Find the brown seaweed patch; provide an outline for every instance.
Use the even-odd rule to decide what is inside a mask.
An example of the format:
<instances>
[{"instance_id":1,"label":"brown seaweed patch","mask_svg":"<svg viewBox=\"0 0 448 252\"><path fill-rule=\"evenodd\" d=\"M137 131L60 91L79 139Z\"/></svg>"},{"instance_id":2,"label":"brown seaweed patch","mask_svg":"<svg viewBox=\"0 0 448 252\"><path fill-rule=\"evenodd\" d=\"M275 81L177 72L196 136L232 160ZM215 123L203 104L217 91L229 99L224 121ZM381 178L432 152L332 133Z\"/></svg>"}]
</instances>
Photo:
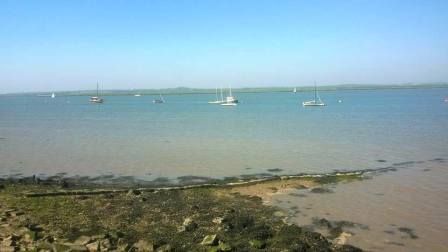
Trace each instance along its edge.
<instances>
[{"instance_id":1,"label":"brown seaweed patch","mask_svg":"<svg viewBox=\"0 0 448 252\"><path fill-rule=\"evenodd\" d=\"M282 172L283 170L284 169L276 168L270 168L272 169L267 169L268 172L274 172L272 173Z\"/></svg>"},{"instance_id":2,"label":"brown seaweed patch","mask_svg":"<svg viewBox=\"0 0 448 252\"><path fill-rule=\"evenodd\" d=\"M334 192L330 189L328 188L318 187L314 187L316 188L312 188L310 191L310 192L315 193L332 193Z\"/></svg>"},{"instance_id":3,"label":"brown seaweed patch","mask_svg":"<svg viewBox=\"0 0 448 252\"><path fill-rule=\"evenodd\" d=\"M414 233L416 232L412 229L407 227L399 227L398 230L399 231L403 233L408 235L409 237L409 238L413 239L417 239L419 237Z\"/></svg>"},{"instance_id":4,"label":"brown seaweed patch","mask_svg":"<svg viewBox=\"0 0 448 252\"><path fill-rule=\"evenodd\" d=\"M273 176L272 174L268 173L257 173L255 174L246 174L240 175L240 178L244 180L252 180L264 178L268 178Z\"/></svg>"},{"instance_id":5,"label":"brown seaweed patch","mask_svg":"<svg viewBox=\"0 0 448 252\"><path fill-rule=\"evenodd\" d=\"M383 163L388 162L386 160L382 159L377 159L379 160L375 160L380 163Z\"/></svg>"},{"instance_id":6,"label":"brown seaweed patch","mask_svg":"<svg viewBox=\"0 0 448 252\"><path fill-rule=\"evenodd\" d=\"M386 244L398 246L405 246L405 244L397 242L389 241L384 243Z\"/></svg>"},{"instance_id":7,"label":"brown seaweed patch","mask_svg":"<svg viewBox=\"0 0 448 252\"><path fill-rule=\"evenodd\" d=\"M151 181L154 183L169 183L170 181L170 179L166 177L159 177Z\"/></svg>"},{"instance_id":8,"label":"brown seaweed patch","mask_svg":"<svg viewBox=\"0 0 448 252\"><path fill-rule=\"evenodd\" d=\"M90 178L90 181L99 181L110 180L114 178L114 175L101 175L94 177Z\"/></svg>"},{"instance_id":9,"label":"brown seaweed patch","mask_svg":"<svg viewBox=\"0 0 448 252\"><path fill-rule=\"evenodd\" d=\"M177 177L177 181L178 180L180 184L196 184L205 183L215 180L209 177L201 176L197 176L189 175L187 176L183 176Z\"/></svg>"},{"instance_id":10,"label":"brown seaweed patch","mask_svg":"<svg viewBox=\"0 0 448 252\"><path fill-rule=\"evenodd\" d=\"M348 228L357 228L365 230L369 229L368 225L347 221L344 220L340 221L330 221L324 218L313 217L312 219L312 223L314 227L325 228L329 233L329 238L333 239L337 237L343 232L350 232L346 229Z\"/></svg>"},{"instance_id":11,"label":"brown seaweed patch","mask_svg":"<svg viewBox=\"0 0 448 252\"><path fill-rule=\"evenodd\" d=\"M290 196L297 197L307 197L307 195L305 194L293 193L289 193Z\"/></svg>"},{"instance_id":12,"label":"brown seaweed patch","mask_svg":"<svg viewBox=\"0 0 448 252\"><path fill-rule=\"evenodd\" d=\"M416 163L415 161L407 161L403 162L400 162L391 164L394 166L400 166L398 167L406 166L410 166Z\"/></svg>"},{"instance_id":13,"label":"brown seaweed patch","mask_svg":"<svg viewBox=\"0 0 448 252\"><path fill-rule=\"evenodd\" d=\"M428 160L430 162L442 163L446 163L446 159L442 158L436 158Z\"/></svg>"}]
</instances>

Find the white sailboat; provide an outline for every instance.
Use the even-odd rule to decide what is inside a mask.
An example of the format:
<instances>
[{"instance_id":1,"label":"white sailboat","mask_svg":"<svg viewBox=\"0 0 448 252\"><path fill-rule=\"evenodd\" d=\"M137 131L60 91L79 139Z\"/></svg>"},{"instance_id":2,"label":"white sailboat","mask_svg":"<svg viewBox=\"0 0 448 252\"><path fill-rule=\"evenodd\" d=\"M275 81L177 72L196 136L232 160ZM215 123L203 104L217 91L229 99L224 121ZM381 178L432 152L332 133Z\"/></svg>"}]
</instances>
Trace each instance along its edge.
<instances>
[{"instance_id":1,"label":"white sailboat","mask_svg":"<svg viewBox=\"0 0 448 252\"><path fill-rule=\"evenodd\" d=\"M295 87L294 86L293 93L297 93L297 88Z\"/></svg>"},{"instance_id":2,"label":"white sailboat","mask_svg":"<svg viewBox=\"0 0 448 252\"><path fill-rule=\"evenodd\" d=\"M154 104L158 104L165 103L165 101L161 93L159 93L159 98L154 98L153 101Z\"/></svg>"},{"instance_id":3,"label":"white sailboat","mask_svg":"<svg viewBox=\"0 0 448 252\"><path fill-rule=\"evenodd\" d=\"M227 96L225 102L220 105L225 106L236 106L239 101L238 100L236 97L232 95L232 92L230 84L229 87L229 96Z\"/></svg>"},{"instance_id":4,"label":"white sailboat","mask_svg":"<svg viewBox=\"0 0 448 252\"><path fill-rule=\"evenodd\" d=\"M55 98L55 94L54 92L51 94L51 98Z\"/></svg>"},{"instance_id":5,"label":"white sailboat","mask_svg":"<svg viewBox=\"0 0 448 252\"><path fill-rule=\"evenodd\" d=\"M103 103L104 99L103 101L103 98L100 98L99 95L99 85L97 81L97 87L96 96L92 96L90 99L90 102L95 103Z\"/></svg>"},{"instance_id":6,"label":"white sailboat","mask_svg":"<svg viewBox=\"0 0 448 252\"><path fill-rule=\"evenodd\" d=\"M221 86L221 98L219 101L218 96L218 89L216 86L216 91L215 96L216 94L216 100L214 101L210 101L207 103L212 104L220 104L225 103L224 99L223 98L223 91Z\"/></svg>"},{"instance_id":7,"label":"white sailboat","mask_svg":"<svg viewBox=\"0 0 448 252\"><path fill-rule=\"evenodd\" d=\"M321 99L317 92L317 87L315 82L314 85L315 86L314 93L314 100L306 101L301 104L304 106L324 106L326 105Z\"/></svg>"}]
</instances>

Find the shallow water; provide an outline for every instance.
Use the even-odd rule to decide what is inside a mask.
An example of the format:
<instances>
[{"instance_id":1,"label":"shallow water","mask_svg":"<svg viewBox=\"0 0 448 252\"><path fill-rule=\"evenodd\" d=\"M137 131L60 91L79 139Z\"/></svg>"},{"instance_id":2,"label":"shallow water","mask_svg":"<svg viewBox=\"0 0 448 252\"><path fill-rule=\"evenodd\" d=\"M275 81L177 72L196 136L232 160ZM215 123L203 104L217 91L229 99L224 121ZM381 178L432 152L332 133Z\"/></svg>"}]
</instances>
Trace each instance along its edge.
<instances>
[{"instance_id":1,"label":"shallow water","mask_svg":"<svg viewBox=\"0 0 448 252\"><path fill-rule=\"evenodd\" d=\"M181 95L165 96L166 104L151 104L152 97L115 96L106 97L103 105L88 104L89 97L10 97L0 96L0 175L23 174L51 175L58 173L93 176L108 174L136 177L149 180L162 176L172 178L187 175L196 175L213 177L236 176L244 174L266 173L268 169L279 169L271 173L282 174L375 168L382 165L377 159L383 159L390 163L444 157L448 152L448 106L442 99L448 94L448 89L404 89L394 90L321 92L321 97L329 106L317 108L305 108L300 105L302 101L312 98L312 93L272 93L236 94L242 103L234 108L207 104L208 100L214 99L214 95Z\"/></svg>"},{"instance_id":2,"label":"shallow water","mask_svg":"<svg viewBox=\"0 0 448 252\"><path fill-rule=\"evenodd\" d=\"M313 217L324 218L331 221L349 221L361 224L360 227L367 225L368 229L362 228L350 228L344 231L353 232L353 235L347 238L347 242L360 247L369 251L447 251L448 245L447 237L448 233L448 187L446 181L448 181L448 160L433 160L402 166L395 171L373 176L367 180L344 183L331 186L332 193L313 194L308 190L292 190L286 194L277 194L273 198L275 204L289 210L293 216L288 221L304 226L311 225ZM399 228L411 228L417 237L412 237Z\"/></svg>"}]
</instances>

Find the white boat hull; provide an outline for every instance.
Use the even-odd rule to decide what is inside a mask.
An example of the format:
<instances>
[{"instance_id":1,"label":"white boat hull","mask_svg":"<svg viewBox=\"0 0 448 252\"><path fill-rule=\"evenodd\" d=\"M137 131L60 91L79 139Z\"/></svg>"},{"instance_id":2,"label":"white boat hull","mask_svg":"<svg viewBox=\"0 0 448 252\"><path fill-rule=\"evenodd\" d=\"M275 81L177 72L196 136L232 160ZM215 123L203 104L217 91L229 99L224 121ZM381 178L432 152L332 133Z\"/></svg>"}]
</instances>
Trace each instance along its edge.
<instances>
[{"instance_id":1,"label":"white boat hull","mask_svg":"<svg viewBox=\"0 0 448 252\"><path fill-rule=\"evenodd\" d=\"M101 98L92 98L91 97L90 102L95 103L103 103L104 100Z\"/></svg>"},{"instance_id":2,"label":"white boat hull","mask_svg":"<svg viewBox=\"0 0 448 252\"><path fill-rule=\"evenodd\" d=\"M310 101L305 101L307 102L303 102L302 105L305 106L325 106L326 104L322 102Z\"/></svg>"},{"instance_id":3,"label":"white boat hull","mask_svg":"<svg viewBox=\"0 0 448 252\"><path fill-rule=\"evenodd\" d=\"M220 105L225 106L235 106L238 104L236 103L223 103Z\"/></svg>"},{"instance_id":4,"label":"white boat hull","mask_svg":"<svg viewBox=\"0 0 448 252\"><path fill-rule=\"evenodd\" d=\"M209 101L208 104L221 104L225 103L225 101Z\"/></svg>"}]
</instances>

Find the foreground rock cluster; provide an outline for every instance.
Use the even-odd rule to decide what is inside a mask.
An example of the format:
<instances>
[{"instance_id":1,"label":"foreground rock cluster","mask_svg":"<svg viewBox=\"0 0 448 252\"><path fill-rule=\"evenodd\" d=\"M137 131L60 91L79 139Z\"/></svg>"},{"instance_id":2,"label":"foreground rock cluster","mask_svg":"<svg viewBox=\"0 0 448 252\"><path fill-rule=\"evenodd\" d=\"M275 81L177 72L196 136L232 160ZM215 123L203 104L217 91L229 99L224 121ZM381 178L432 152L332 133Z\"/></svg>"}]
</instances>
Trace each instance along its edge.
<instances>
[{"instance_id":1,"label":"foreground rock cluster","mask_svg":"<svg viewBox=\"0 0 448 252\"><path fill-rule=\"evenodd\" d=\"M0 187L0 251L148 251L361 251L349 245L335 245L318 233L307 231L297 226L286 224L282 215L276 214L279 210L262 204L260 197L247 196L236 193L229 189L197 188L181 190L146 192L131 190L127 193L111 194L111 193L88 195L64 195L48 197L25 197L31 192L45 193L61 190L60 186L50 185L7 184Z\"/></svg>"}]
</instances>

